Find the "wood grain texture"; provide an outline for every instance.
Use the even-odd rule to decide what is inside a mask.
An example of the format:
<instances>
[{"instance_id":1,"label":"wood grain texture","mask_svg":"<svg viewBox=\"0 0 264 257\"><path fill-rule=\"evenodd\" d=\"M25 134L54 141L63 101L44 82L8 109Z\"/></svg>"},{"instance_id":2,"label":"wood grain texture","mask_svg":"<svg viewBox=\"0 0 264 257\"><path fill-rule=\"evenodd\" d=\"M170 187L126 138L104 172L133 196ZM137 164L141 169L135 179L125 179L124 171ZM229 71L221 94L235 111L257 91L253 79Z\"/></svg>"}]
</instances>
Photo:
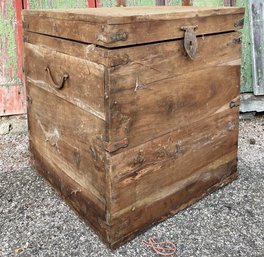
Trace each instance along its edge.
<instances>
[{"instance_id":1,"label":"wood grain texture","mask_svg":"<svg viewBox=\"0 0 264 257\"><path fill-rule=\"evenodd\" d=\"M117 146L107 150L111 153L116 154L120 152L136 146L182 127L190 122L194 122L210 116L225 109L229 109L229 103L239 95L239 78L240 66L214 66L209 68L190 72L174 77L143 84L143 88L135 92L135 85L129 88L113 89L113 94L110 94L110 120L109 143ZM123 79L122 85L129 86ZM122 145L119 144L126 139L126 144Z\"/></svg>"},{"instance_id":2,"label":"wood grain texture","mask_svg":"<svg viewBox=\"0 0 264 257\"><path fill-rule=\"evenodd\" d=\"M28 82L27 84L28 96L30 99L28 111L29 121L30 140L45 159L49 162L53 169L63 171L57 174L63 181L66 177L74 181L76 186L73 190L72 194L77 194L85 190L87 196L87 200L93 202L101 216L105 216L105 168L104 166L107 161L104 151L100 145L101 139L104 135L104 122L100 119L56 96Z\"/></svg>"},{"instance_id":3,"label":"wood grain texture","mask_svg":"<svg viewBox=\"0 0 264 257\"><path fill-rule=\"evenodd\" d=\"M49 159L46 159L42 154L42 153L35 144L33 140L30 140L31 164L34 169L49 182L49 183L60 195L71 208L91 227L106 244L109 244L108 240L109 236L108 237L109 226L106 225L105 220L105 212L101 209L96 206L90 199L90 195L88 190L84 189L76 191L76 188L79 188L79 184L74 180L67 176L65 176L64 170L60 170L60 168L51 164Z\"/></svg>"},{"instance_id":4,"label":"wood grain texture","mask_svg":"<svg viewBox=\"0 0 264 257\"><path fill-rule=\"evenodd\" d=\"M24 11L24 28L26 31L35 32L62 38L66 38L82 42L95 44L111 48L114 47L132 45L173 39L182 38L184 33L181 29L182 26L198 25L197 35L202 35L237 30L236 22L243 17L244 8L222 8L218 9L208 8L203 9L188 7L183 9L175 7L157 7L155 8L126 8L121 12L115 8L105 9L104 12L94 9L89 11L73 10L68 12L58 11Z\"/></svg>"},{"instance_id":5,"label":"wood grain texture","mask_svg":"<svg viewBox=\"0 0 264 257\"><path fill-rule=\"evenodd\" d=\"M80 10L36 11L24 13L25 64L25 70L27 79L30 150L32 155L32 164L37 169L77 212L82 218L92 226L106 244L111 248L115 248L123 244L155 223L185 208L210 192L226 184L237 177L237 157L241 40L235 24L243 16L243 9L237 8L214 9L210 8L165 8L129 8L122 12L118 9L96 10ZM198 25L198 51L193 61L186 55L183 45L183 32L179 28L184 25ZM69 77L61 90L52 88L52 84L45 70L46 65L50 67L55 82L59 82L63 74L68 73ZM129 37L121 39L124 35Z\"/></svg>"},{"instance_id":6,"label":"wood grain texture","mask_svg":"<svg viewBox=\"0 0 264 257\"><path fill-rule=\"evenodd\" d=\"M25 43L25 54L27 59L35 61L26 62L25 71L27 75L27 79L34 83L36 85L52 93L61 97L66 100L71 102L83 109L104 120L105 119L104 110L104 66L82 59L68 55L59 53L49 48L46 48L36 45ZM61 79L63 75L68 73L69 77L63 88L59 90L55 88L50 84L50 80L46 70L45 72L46 67L49 67L54 81L58 83Z\"/></svg>"},{"instance_id":7,"label":"wood grain texture","mask_svg":"<svg viewBox=\"0 0 264 257\"><path fill-rule=\"evenodd\" d=\"M196 122L189 121L189 123L172 132L127 151L116 155L111 158L112 168L111 174L112 188L112 218L118 218L122 213L129 212L133 209L145 206L153 202L164 198L173 192L185 187L197 178L197 174L201 171L213 169L230 161L236 158L237 140L238 133L237 110L232 111L226 110L218 114L201 119Z\"/></svg>"},{"instance_id":8,"label":"wood grain texture","mask_svg":"<svg viewBox=\"0 0 264 257\"><path fill-rule=\"evenodd\" d=\"M37 45L43 48L48 48L60 53L66 54L70 56L79 58L87 60L94 63L100 64L105 66L109 66L109 60L108 56L111 52L111 51L93 44L85 44L78 42L63 39L41 34L24 31L24 41L32 45Z\"/></svg>"},{"instance_id":9,"label":"wood grain texture","mask_svg":"<svg viewBox=\"0 0 264 257\"><path fill-rule=\"evenodd\" d=\"M239 14L244 13L244 8L240 7L217 7L213 8L207 7L190 7L168 6L161 7L151 6L136 6L132 7L128 7L123 9L113 7L111 8L82 9L47 9L46 11L42 10L23 10L23 17L29 16L32 18L38 16L45 18L54 18L68 20L84 21L88 22L97 23L103 23L111 25L118 24L138 22L148 21L153 20L172 20L184 18L188 18L197 16L202 17L222 15Z\"/></svg>"},{"instance_id":10,"label":"wood grain texture","mask_svg":"<svg viewBox=\"0 0 264 257\"><path fill-rule=\"evenodd\" d=\"M185 188L167 197L138 209L134 209L115 220L109 233L109 238L111 238L109 245L110 248L115 249L121 245L134 238L138 234L143 232L158 222L162 221L193 204L210 193L224 186L237 178L238 174L236 170L236 161L232 161L214 170L211 170L210 173L205 174L196 181Z\"/></svg>"}]
</instances>

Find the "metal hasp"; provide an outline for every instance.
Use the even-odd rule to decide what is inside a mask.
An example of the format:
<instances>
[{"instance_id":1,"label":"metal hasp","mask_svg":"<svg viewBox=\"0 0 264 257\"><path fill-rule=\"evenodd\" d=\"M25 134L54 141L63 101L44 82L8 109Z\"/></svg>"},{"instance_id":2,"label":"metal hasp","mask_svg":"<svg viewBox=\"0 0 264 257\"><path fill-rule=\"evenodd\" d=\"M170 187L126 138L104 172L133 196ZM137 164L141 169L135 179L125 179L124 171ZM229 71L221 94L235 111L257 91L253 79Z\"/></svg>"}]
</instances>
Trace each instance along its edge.
<instances>
[{"instance_id":1,"label":"metal hasp","mask_svg":"<svg viewBox=\"0 0 264 257\"><path fill-rule=\"evenodd\" d=\"M195 57L197 50L198 45L196 36L195 31L198 27L197 25L193 26L182 26L181 29L185 31L184 38L184 46L185 50L189 57L193 60Z\"/></svg>"}]
</instances>

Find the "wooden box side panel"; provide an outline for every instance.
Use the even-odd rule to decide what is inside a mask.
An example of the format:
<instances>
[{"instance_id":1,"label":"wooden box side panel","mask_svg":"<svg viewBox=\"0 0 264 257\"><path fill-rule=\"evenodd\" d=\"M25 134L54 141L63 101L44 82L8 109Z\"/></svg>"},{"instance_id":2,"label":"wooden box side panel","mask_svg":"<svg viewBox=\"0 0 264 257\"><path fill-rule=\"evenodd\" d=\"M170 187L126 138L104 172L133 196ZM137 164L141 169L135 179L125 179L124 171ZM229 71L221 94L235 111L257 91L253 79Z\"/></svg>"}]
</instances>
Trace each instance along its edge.
<instances>
[{"instance_id":1,"label":"wooden box side panel","mask_svg":"<svg viewBox=\"0 0 264 257\"><path fill-rule=\"evenodd\" d=\"M200 169L215 162L216 166L221 164L220 159L227 155L222 162L228 162L236 159L237 149L237 134L238 128L237 113L225 111L224 113L214 115L189 124L163 136L136 147L125 152L112 157L112 163L113 167L111 173L113 186L112 201L112 216L117 217L122 213L159 199L165 197L177 188L188 184L192 176L196 177ZM183 184L178 182L183 180Z\"/></svg>"},{"instance_id":2,"label":"wooden box side panel","mask_svg":"<svg viewBox=\"0 0 264 257\"><path fill-rule=\"evenodd\" d=\"M79 42L69 40L60 38L53 37L48 35L44 35L31 32L24 31L24 42L34 45L38 45L39 47L51 49L59 53L70 55L70 56L80 58L94 63L103 65L108 67L108 54L109 50L102 47L99 47L93 44L86 44Z\"/></svg>"},{"instance_id":3,"label":"wooden box side panel","mask_svg":"<svg viewBox=\"0 0 264 257\"><path fill-rule=\"evenodd\" d=\"M210 191L230 181L236 177L238 130L239 95L240 75L240 48L239 33L228 33L199 39L199 48L198 53L194 61L190 60L184 53L182 42L169 42L148 46L151 52L142 46L137 49L131 48L117 50L121 59L125 57L127 61L110 69L109 76L109 99L110 117L109 150L111 157L111 168L109 176L111 183L111 196L110 223L112 228L110 236L112 247L117 246L149 226L153 223L175 213L205 195Z\"/></svg>"},{"instance_id":4,"label":"wooden box side panel","mask_svg":"<svg viewBox=\"0 0 264 257\"><path fill-rule=\"evenodd\" d=\"M240 34L236 32L198 38L198 53L193 61L185 53L182 40L115 50L109 52L109 63L116 66L110 68L108 85L109 89L109 107L110 111L109 118L109 153L116 154L129 149L170 132L189 123L206 117L213 114L219 109L223 108L231 101L238 96L238 81L230 82L235 75L236 78L239 71L232 69L225 75L226 69L222 65L236 61L240 62Z\"/></svg>"},{"instance_id":5,"label":"wooden box side panel","mask_svg":"<svg viewBox=\"0 0 264 257\"><path fill-rule=\"evenodd\" d=\"M157 139L152 140L140 146L131 149L127 151L113 156L111 161L112 165L111 179L112 183L111 208L111 242L114 247L124 242L129 238L133 238L138 232L144 230L153 223L173 214L189 205L208 193L236 177L237 161L238 126L238 111L227 109L210 117L200 120Z\"/></svg>"},{"instance_id":6,"label":"wooden box side panel","mask_svg":"<svg viewBox=\"0 0 264 257\"><path fill-rule=\"evenodd\" d=\"M105 121L104 102L104 77L105 69L104 65L99 64L80 58L56 51L56 49L49 47L27 43L25 43L25 57L26 55L25 70L27 80L44 89L58 96ZM61 88L56 88L61 82L64 75L68 76Z\"/></svg>"},{"instance_id":7,"label":"wooden box side panel","mask_svg":"<svg viewBox=\"0 0 264 257\"><path fill-rule=\"evenodd\" d=\"M28 107L29 130L30 146L33 164L35 160L35 156L41 156L41 164L48 165L41 168L42 175L49 180L52 185L66 198L70 198L72 202L76 197L76 202L81 197L83 202L85 201L88 203L82 207L86 209L90 206L88 216L90 211L96 213L102 220L106 220L106 202L105 197L106 169L107 158L101 144L101 140L104 136L105 130L105 122L101 119L55 95L27 81L27 90L29 102ZM34 166L39 167L39 162ZM60 185L59 189L56 185Z\"/></svg>"}]
</instances>

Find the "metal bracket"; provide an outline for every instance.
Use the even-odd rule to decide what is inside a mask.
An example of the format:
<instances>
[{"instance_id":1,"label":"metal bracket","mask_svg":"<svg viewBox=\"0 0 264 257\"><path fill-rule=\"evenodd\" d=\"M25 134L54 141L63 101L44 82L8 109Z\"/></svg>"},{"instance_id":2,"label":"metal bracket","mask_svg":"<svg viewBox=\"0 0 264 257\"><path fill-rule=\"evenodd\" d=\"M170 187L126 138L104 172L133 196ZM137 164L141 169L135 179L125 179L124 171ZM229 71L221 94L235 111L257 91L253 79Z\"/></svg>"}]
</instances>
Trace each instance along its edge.
<instances>
[{"instance_id":1,"label":"metal bracket","mask_svg":"<svg viewBox=\"0 0 264 257\"><path fill-rule=\"evenodd\" d=\"M119 32L111 34L109 34L103 31L103 32L98 34L97 37L97 41L100 41L104 43L113 43L119 41L123 41L127 40L128 36L128 33L126 32Z\"/></svg>"},{"instance_id":2,"label":"metal bracket","mask_svg":"<svg viewBox=\"0 0 264 257\"><path fill-rule=\"evenodd\" d=\"M118 32L120 33L115 33L110 35L111 41L112 42L123 41L127 40L128 36L128 33L126 32Z\"/></svg>"},{"instance_id":3,"label":"metal bracket","mask_svg":"<svg viewBox=\"0 0 264 257\"><path fill-rule=\"evenodd\" d=\"M184 46L185 50L189 57L193 60L195 57L197 50L198 45L196 36L195 31L198 27L197 25L193 26L182 26L181 29L185 31L184 38Z\"/></svg>"}]
</instances>

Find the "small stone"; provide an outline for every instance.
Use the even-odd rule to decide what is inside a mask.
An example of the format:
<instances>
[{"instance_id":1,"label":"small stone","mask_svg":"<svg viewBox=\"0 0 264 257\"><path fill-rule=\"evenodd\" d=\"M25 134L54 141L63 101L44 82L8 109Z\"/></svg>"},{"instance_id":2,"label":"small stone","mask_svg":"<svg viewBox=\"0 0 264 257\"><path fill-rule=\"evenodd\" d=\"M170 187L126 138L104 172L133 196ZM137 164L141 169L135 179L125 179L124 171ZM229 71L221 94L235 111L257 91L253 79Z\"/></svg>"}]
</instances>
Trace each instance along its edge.
<instances>
[{"instance_id":1,"label":"small stone","mask_svg":"<svg viewBox=\"0 0 264 257\"><path fill-rule=\"evenodd\" d=\"M256 142L257 141L253 138L251 138L250 141L249 141L251 145L254 145Z\"/></svg>"},{"instance_id":2,"label":"small stone","mask_svg":"<svg viewBox=\"0 0 264 257\"><path fill-rule=\"evenodd\" d=\"M2 135L9 134L9 133L12 128L12 124L11 124L8 122L4 122L0 124L0 135Z\"/></svg>"},{"instance_id":3,"label":"small stone","mask_svg":"<svg viewBox=\"0 0 264 257\"><path fill-rule=\"evenodd\" d=\"M24 250L24 249L20 247L16 249L15 250L15 254L17 255L23 252Z\"/></svg>"}]
</instances>

